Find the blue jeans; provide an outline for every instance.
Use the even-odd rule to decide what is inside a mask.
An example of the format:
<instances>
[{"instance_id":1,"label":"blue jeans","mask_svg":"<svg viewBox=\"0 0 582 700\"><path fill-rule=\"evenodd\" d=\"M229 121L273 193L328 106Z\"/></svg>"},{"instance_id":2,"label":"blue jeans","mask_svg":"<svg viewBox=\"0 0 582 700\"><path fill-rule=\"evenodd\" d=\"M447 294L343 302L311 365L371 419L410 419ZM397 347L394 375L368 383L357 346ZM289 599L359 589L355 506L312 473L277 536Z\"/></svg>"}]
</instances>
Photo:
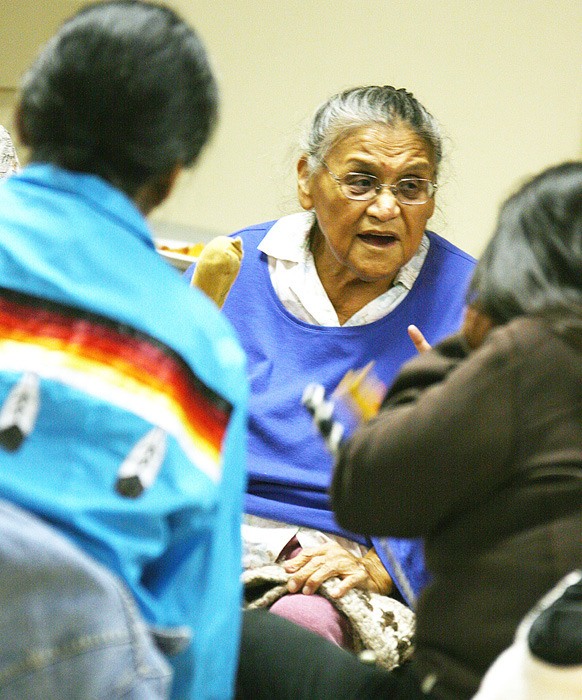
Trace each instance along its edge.
<instances>
[{"instance_id":1,"label":"blue jeans","mask_svg":"<svg viewBox=\"0 0 582 700\"><path fill-rule=\"evenodd\" d=\"M9 700L159 700L170 697L171 669L157 648L130 594L120 580L40 519L5 501L0 500L0 699Z\"/></svg>"}]
</instances>

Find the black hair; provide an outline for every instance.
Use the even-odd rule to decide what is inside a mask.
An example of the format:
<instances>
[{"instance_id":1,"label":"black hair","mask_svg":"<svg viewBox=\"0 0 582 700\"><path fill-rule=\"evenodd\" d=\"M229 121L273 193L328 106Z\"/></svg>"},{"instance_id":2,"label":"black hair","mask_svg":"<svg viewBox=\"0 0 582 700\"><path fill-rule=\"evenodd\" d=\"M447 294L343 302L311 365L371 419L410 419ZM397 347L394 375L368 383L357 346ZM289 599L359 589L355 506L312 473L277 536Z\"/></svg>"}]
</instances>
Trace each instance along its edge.
<instances>
[{"instance_id":1,"label":"black hair","mask_svg":"<svg viewBox=\"0 0 582 700\"><path fill-rule=\"evenodd\" d=\"M53 163L66 169L99 175L132 197L142 185L172 171L176 165L192 165L209 138L217 118L218 91L205 49L199 37L174 11L160 4L138 0L114 0L89 5L65 22L55 36L48 42L23 78L19 116L23 142L31 148L30 160Z\"/></svg>"},{"instance_id":2,"label":"black hair","mask_svg":"<svg viewBox=\"0 0 582 700\"><path fill-rule=\"evenodd\" d=\"M497 323L504 323L517 316L526 314L582 316L582 162L567 162L547 169L529 181L503 204L495 232L478 263L469 288L468 302L473 304Z\"/></svg>"}]
</instances>

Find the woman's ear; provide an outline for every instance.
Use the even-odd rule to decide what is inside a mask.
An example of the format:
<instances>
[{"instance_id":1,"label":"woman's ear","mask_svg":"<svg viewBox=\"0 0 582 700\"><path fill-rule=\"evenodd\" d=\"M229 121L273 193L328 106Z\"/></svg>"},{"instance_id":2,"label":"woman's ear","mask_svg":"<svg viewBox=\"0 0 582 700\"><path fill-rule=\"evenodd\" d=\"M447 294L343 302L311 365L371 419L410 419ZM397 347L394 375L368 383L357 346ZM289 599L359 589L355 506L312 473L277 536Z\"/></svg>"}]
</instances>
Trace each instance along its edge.
<instances>
[{"instance_id":1,"label":"woman's ear","mask_svg":"<svg viewBox=\"0 0 582 700\"><path fill-rule=\"evenodd\" d=\"M168 172L158 176L143 185L136 193L133 198L135 203L143 214L147 215L167 198L172 190L180 173L182 172L183 168L182 164L177 164Z\"/></svg>"},{"instance_id":2,"label":"woman's ear","mask_svg":"<svg viewBox=\"0 0 582 700\"><path fill-rule=\"evenodd\" d=\"M485 314L481 312L474 306L468 306L465 311L462 327L462 332L471 348L475 349L481 345L495 324L491 318Z\"/></svg>"},{"instance_id":3,"label":"woman's ear","mask_svg":"<svg viewBox=\"0 0 582 700\"><path fill-rule=\"evenodd\" d=\"M159 194L161 198L160 204L170 195L179 176L183 170L183 166L180 164L176 164L172 170L164 177L163 176L159 184Z\"/></svg>"},{"instance_id":4,"label":"woman's ear","mask_svg":"<svg viewBox=\"0 0 582 700\"><path fill-rule=\"evenodd\" d=\"M311 194L311 188L310 175L307 160L307 156L303 155L300 158L297 164L297 175L298 197L299 202L303 209L310 210L313 208L313 200Z\"/></svg>"},{"instance_id":5,"label":"woman's ear","mask_svg":"<svg viewBox=\"0 0 582 700\"><path fill-rule=\"evenodd\" d=\"M434 196L430 201L429 203L427 221L433 216L435 210L436 204Z\"/></svg>"}]
</instances>

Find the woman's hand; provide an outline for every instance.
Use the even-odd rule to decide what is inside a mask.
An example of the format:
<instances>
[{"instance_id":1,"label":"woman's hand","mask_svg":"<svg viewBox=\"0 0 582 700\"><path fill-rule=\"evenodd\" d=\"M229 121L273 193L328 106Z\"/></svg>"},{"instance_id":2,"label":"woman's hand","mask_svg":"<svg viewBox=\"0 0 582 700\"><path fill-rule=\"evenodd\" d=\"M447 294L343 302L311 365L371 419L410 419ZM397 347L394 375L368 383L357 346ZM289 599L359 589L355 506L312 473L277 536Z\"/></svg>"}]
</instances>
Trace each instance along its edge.
<instances>
[{"instance_id":1,"label":"woman's hand","mask_svg":"<svg viewBox=\"0 0 582 700\"><path fill-rule=\"evenodd\" d=\"M303 549L297 556L283 563L286 571L292 575L287 584L288 590L292 593L301 592L308 595L316 592L322 583L332 577L337 577L341 579L332 594L334 598L340 598L349 590L356 587L384 594L390 593L392 586L392 582L373 549L368 552L366 556L361 558L352 554L336 542L330 541L316 547Z\"/></svg>"},{"instance_id":2,"label":"woman's hand","mask_svg":"<svg viewBox=\"0 0 582 700\"><path fill-rule=\"evenodd\" d=\"M226 236L217 236L206 244L199 256L195 270L191 280L191 286L196 286L216 303L221 309L238 274L243 256L242 241L239 237L234 239Z\"/></svg>"},{"instance_id":3,"label":"woman's hand","mask_svg":"<svg viewBox=\"0 0 582 700\"><path fill-rule=\"evenodd\" d=\"M423 353L431 349L431 345L427 342L424 336L417 326L413 325L409 325L407 329L410 338L414 344L418 352L419 353Z\"/></svg>"},{"instance_id":4,"label":"woman's hand","mask_svg":"<svg viewBox=\"0 0 582 700\"><path fill-rule=\"evenodd\" d=\"M469 346L474 349L480 346L491 329L495 325L490 317L480 312L474 307L469 306L466 310L461 330L466 339ZM421 331L415 325L410 325L407 330L410 338L414 344L419 353L423 353L431 349L431 345L426 340Z\"/></svg>"}]
</instances>

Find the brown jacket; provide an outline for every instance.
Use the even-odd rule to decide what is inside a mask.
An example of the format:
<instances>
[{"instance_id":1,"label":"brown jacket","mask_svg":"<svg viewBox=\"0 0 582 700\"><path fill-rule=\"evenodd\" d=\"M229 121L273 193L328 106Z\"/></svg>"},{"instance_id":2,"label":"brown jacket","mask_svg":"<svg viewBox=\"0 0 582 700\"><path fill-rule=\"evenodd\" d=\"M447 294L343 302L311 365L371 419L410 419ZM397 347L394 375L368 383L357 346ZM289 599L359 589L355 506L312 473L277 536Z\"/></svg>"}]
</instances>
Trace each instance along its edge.
<instances>
[{"instance_id":1,"label":"brown jacket","mask_svg":"<svg viewBox=\"0 0 582 700\"><path fill-rule=\"evenodd\" d=\"M471 698L485 671L502 650L510 645L519 620L562 576L582 564L582 322L578 319L560 323L522 317L491 332L482 347L470 353L461 336L453 337L406 364L389 393L378 417L361 428L343 447L332 487L333 503L341 526L367 534L425 538L426 560L434 580L423 593L418 604L415 663L424 687L443 698Z\"/></svg>"}]
</instances>

